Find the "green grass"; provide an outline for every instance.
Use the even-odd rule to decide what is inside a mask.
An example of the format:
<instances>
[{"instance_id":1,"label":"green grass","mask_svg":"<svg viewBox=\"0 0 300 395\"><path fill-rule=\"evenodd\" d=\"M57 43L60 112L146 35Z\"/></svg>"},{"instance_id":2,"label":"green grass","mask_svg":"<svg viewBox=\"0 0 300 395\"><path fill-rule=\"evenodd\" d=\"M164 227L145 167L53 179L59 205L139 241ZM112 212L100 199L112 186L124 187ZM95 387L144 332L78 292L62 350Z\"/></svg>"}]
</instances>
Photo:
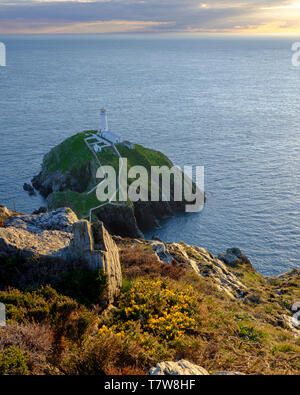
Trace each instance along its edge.
<instances>
[{"instance_id":1,"label":"green grass","mask_svg":"<svg viewBox=\"0 0 300 395\"><path fill-rule=\"evenodd\" d=\"M49 204L51 210L52 208L65 207L69 207L76 213L79 218L86 218L89 214L89 210L94 207L101 205L97 198L95 192L88 195L85 193L80 193L73 191L68 190L63 192L56 192L52 195L51 204Z\"/></svg>"},{"instance_id":2,"label":"green grass","mask_svg":"<svg viewBox=\"0 0 300 395\"><path fill-rule=\"evenodd\" d=\"M85 144L84 138L91 134L96 133L95 131L84 131L73 136L67 139L57 146L55 147L45 156L43 164L48 170L49 174L58 170L64 173L71 170L75 167L77 167L89 162L94 158L91 152Z\"/></svg>"}]
</instances>

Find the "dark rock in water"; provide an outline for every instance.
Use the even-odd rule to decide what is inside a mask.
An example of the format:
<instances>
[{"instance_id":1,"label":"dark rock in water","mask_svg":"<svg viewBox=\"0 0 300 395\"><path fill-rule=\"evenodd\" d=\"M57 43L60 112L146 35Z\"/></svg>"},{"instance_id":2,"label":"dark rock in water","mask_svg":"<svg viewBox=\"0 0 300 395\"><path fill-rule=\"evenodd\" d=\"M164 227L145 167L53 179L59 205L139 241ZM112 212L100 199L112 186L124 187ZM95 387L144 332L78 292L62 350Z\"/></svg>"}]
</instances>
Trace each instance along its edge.
<instances>
[{"instance_id":1,"label":"dark rock in water","mask_svg":"<svg viewBox=\"0 0 300 395\"><path fill-rule=\"evenodd\" d=\"M47 213L47 208L43 206L40 207L40 208L32 212L32 215L35 215Z\"/></svg>"},{"instance_id":2,"label":"dark rock in water","mask_svg":"<svg viewBox=\"0 0 300 395\"><path fill-rule=\"evenodd\" d=\"M152 240L162 242L162 241L158 236L154 235L152 236Z\"/></svg>"},{"instance_id":3,"label":"dark rock in water","mask_svg":"<svg viewBox=\"0 0 300 395\"><path fill-rule=\"evenodd\" d=\"M24 183L23 188L23 189L29 193L29 195L35 195L35 193L34 189L30 184L26 183Z\"/></svg>"}]
</instances>

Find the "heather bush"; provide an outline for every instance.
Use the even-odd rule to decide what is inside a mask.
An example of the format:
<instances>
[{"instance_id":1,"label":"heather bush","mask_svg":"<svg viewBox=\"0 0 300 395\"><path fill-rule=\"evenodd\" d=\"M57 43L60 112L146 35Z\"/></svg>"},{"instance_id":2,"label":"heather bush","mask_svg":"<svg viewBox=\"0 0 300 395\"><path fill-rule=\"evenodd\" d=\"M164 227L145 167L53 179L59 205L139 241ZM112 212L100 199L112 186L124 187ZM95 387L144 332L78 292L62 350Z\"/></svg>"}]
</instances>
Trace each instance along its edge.
<instances>
[{"instance_id":1,"label":"heather bush","mask_svg":"<svg viewBox=\"0 0 300 395\"><path fill-rule=\"evenodd\" d=\"M11 288L5 291L0 291L0 301L6 305L7 319L12 323L36 323L49 324L59 336L65 336L70 339L76 341L80 341L83 335L92 328L97 320L97 318L92 312L81 306L75 301L68 297L60 294L49 286L30 292L22 292L16 289Z\"/></svg>"},{"instance_id":2,"label":"heather bush","mask_svg":"<svg viewBox=\"0 0 300 395\"><path fill-rule=\"evenodd\" d=\"M178 280L183 276L186 271L183 265L176 263L178 262L173 261L172 264L162 263L152 250L144 250L139 247L131 247L129 248L123 248L120 253L120 257L121 263L123 267L123 273L129 278L137 278L143 276L152 278L161 277L168 277L173 279Z\"/></svg>"},{"instance_id":3,"label":"heather bush","mask_svg":"<svg viewBox=\"0 0 300 395\"><path fill-rule=\"evenodd\" d=\"M18 348L27 354L27 364L28 368L32 374L41 374L49 372L49 365L54 339L54 332L49 326L29 323L20 325L14 324L9 324L4 327L0 327L0 351L2 352L12 347Z\"/></svg>"},{"instance_id":4,"label":"heather bush","mask_svg":"<svg viewBox=\"0 0 300 395\"><path fill-rule=\"evenodd\" d=\"M147 355L141 346L134 340L127 336L124 337L109 331L105 333L103 332L93 339L85 344L85 347L72 354L64 362L64 369L68 374L91 375L108 374L116 369L118 370L123 369L129 366L133 369L142 369L147 363Z\"/></svg>"}]
</instances>

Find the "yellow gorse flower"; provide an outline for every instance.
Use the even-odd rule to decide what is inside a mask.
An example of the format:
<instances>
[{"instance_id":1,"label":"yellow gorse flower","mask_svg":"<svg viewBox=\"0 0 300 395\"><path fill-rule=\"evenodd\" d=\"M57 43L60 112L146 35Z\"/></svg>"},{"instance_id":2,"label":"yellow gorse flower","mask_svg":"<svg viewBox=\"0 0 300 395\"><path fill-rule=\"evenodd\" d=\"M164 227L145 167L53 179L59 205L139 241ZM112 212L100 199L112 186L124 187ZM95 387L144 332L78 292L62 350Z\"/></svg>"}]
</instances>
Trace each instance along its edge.
<instances>
[{"instance_id":1,"label":"yellow gorse flower","mask_svg":"<svg viewBox=\"0 0 300 395\"><path fill-rule=\"evenodd\" d=\"M122 311L127 319L140 322L144 331L148 331L154 333L155 335L164 337L167 339L177 339L183 335L185 330L196 328L196 320L192 317L196 312L196 300L192 293L193 289L189 286L184 290L176 292L168 288L164 282L160 280L139 280L134 284L132 288L121 296L119 307L122 314Z\"/></svg>"}]
</instances>

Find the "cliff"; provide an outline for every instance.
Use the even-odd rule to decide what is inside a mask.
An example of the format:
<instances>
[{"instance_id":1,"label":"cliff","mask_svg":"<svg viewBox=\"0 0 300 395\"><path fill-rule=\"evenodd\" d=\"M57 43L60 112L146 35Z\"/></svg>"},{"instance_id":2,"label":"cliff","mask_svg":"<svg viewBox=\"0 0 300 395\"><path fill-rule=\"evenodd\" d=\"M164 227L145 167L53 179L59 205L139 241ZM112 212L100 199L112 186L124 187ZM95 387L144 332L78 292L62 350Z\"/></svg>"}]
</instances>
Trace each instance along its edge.
<instances>
[{"instance_id":1,"label":"cliff","mask_svg":"<svg viewBox=\"0 0 300 395\"><path fill-rule=\"evenodd\" d=\"M295 303L300 301L300 270L296 269L275 277L264 277L256 271L248 258L237 248L231 248L217 257L201 247L180 243L168 243L110 236L101 223L91 224L84 220L80 222L69 208L31 216L14 213L2 207L3 225L0 229L0 247L3 254L0 258L0 303L6 304L7 326L0 328L0 373L5 374L230 374L299 374L300 346L299 314L292 310ZM103 300L111 304L103 311ZM102 272L93 270L101 264Z\"/></svg>"},{"instance_id":2,"label":"cliff","mask_svg":"<svg viewBox=\"0 0 300 395\"><path fill-rule=\"evenodd\" d=\"M81 132L69 138L53 149L44 157L41 172L33 178L32 184L47 200L48 209L52 210L61 207L70 207L76 213L79 218L89 218L89 210L108 202L99 202L95 192L87 193L97 186L96 173L100 165L112 165L118 174L119 168L119 158L113 148L109 147L98 153L92 153L83 140L88 136L92 136L96 131ZM93 211L93 220L101 220L112 234L133 237L142 237L142 229L158 226L158 220L165 217L171 216L178 211L185 211L185 202L175 202L171 184L171 201L147 202L142 201L134 202L128 201L121 204L109 203ZM128 158L128 170L135 165L144 166L150 173L151 166L165 166L170 169L173 165L169 159L161 153L136 144L133 149L129 149L125 144L117 144L116 148L122 158ZM128 186L132 183L133 179L128 179ZM158 184L157 187L161 195L161 188ZM151 185L149 185L149 197L151 193Z\"/></svg>"}]
</instances>

